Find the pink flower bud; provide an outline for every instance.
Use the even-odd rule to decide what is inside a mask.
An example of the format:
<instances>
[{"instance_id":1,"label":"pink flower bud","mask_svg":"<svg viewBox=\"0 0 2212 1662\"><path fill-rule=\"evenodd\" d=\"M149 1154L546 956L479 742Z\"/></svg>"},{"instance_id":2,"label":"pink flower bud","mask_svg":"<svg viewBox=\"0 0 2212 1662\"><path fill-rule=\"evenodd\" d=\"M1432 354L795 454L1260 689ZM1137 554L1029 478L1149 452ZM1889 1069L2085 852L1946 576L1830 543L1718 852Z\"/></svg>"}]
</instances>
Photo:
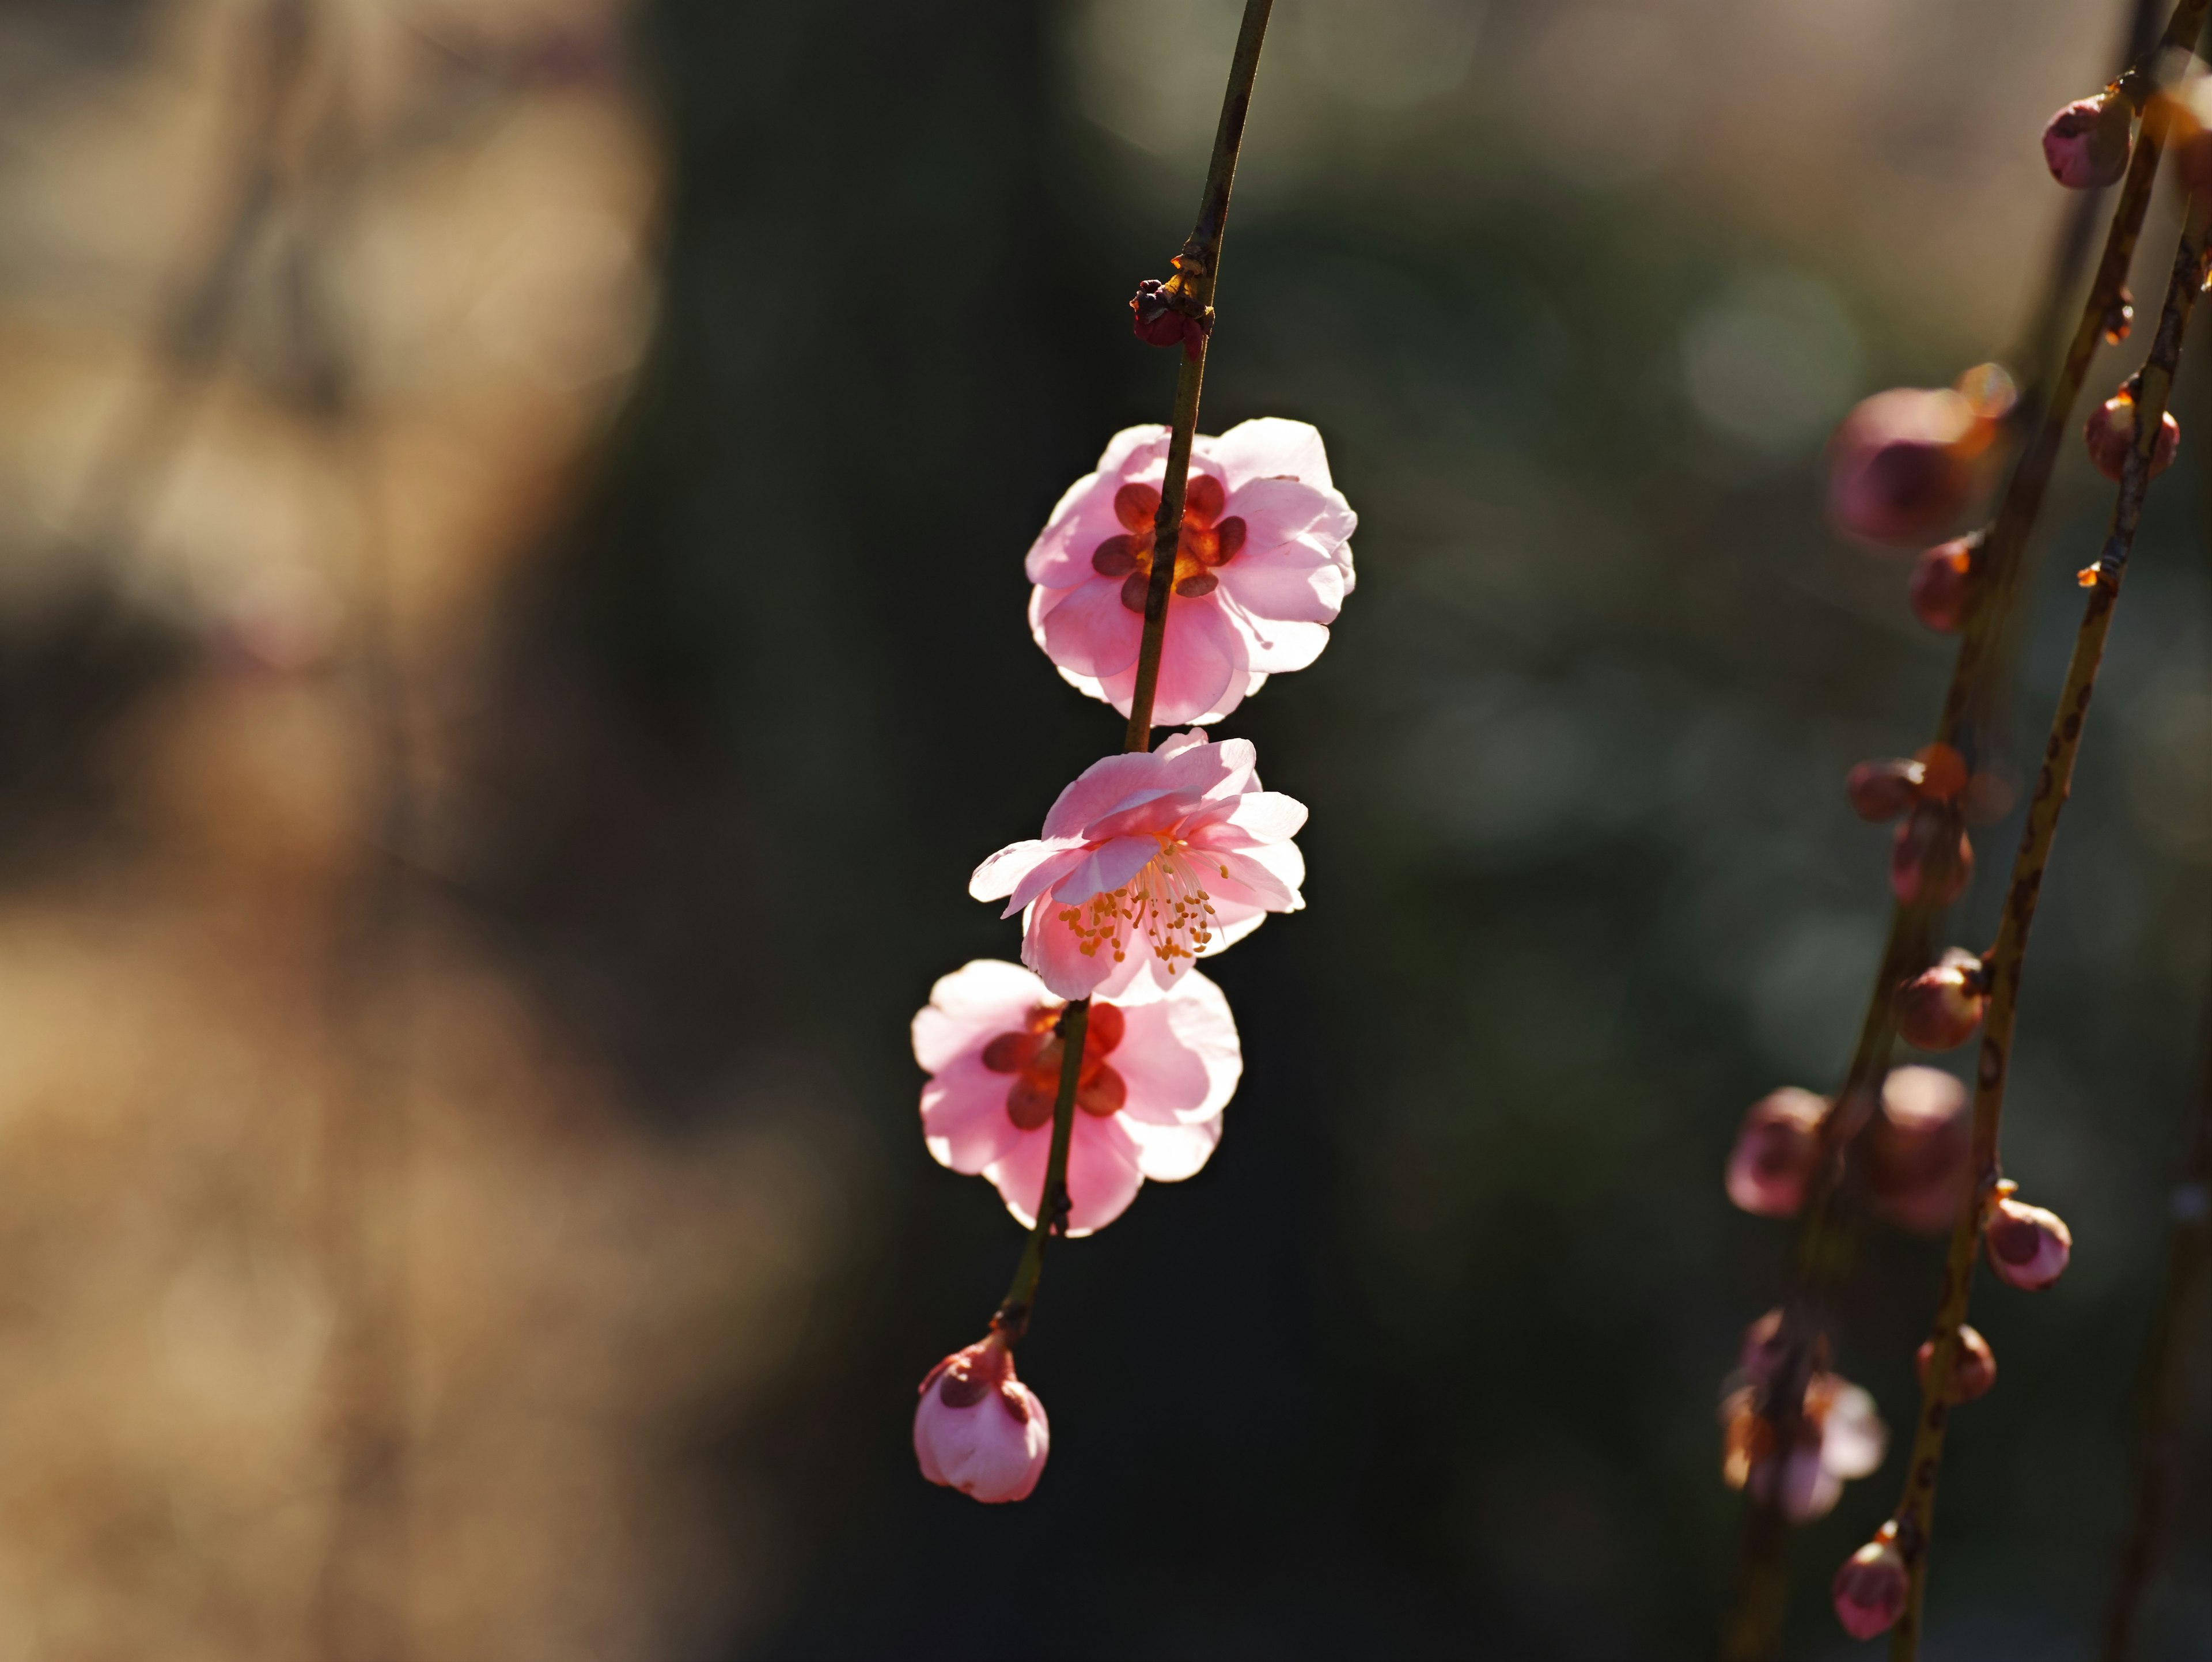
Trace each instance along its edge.
<instances>
[{"instance_id":1,"label":"pink flower bud","mask_svg":"<svg viewBox=\"0 0 2212 1662\"><path fill-rule=\"evenodd\" d=\"M2085 440L2093 463L2103 476L2116 484L2122 479L2124 466L2136 438L2136 410L2131 393L2124 387L2092 412L2085 429ZM2178 454L2180 435L2177 419L2169 411L2162 415L2160 432L2149 460L2149 477L2155 478L2171 466Z\"/></svg>"},{"instance_id":2,"label":"pink flower bud","mask_svg":"<svg viewBox=\"0 0 2212 1662\"><path fill-rule=\"evenodd\" d=\"M1909 1066L1893 1069L1884 1081L1879 1109L1854 1145L1861 1178L1877 1209L1894 1225L1920 1233L1937 1233L1949 1227L1967 1197L1971 1120L1966 1088L1953 1075L1931 1067Z\"/></svg>"},{"instance_id":3,"label":"pink flower bud","mask_svg":"<svg viewBox=\"0 0 2212 1662\"><path fill-rule=\"evenodd\" d=\"M1839 1622L1853 1638L1871 1640L1893 1626L1902 1613L1909 1594L1910 1577L1907 1565L1894 1544L1895 1525L1887 1523L1876 1537L1854 1553L1838 1570L1832 1583L1832 1596Z\"/></svg>"},{"instance_id":4,"label":"pink flower bud","mask_svg":"<svg viewBox=\"0 0 2212 1662\"><path fill-rule=\"evenodd\" d=\"M1846 792L1854 812L1863 820L1877 824L1896 819L1913 807L1919 799L1919 788L1925 774L1924 765L1917 761L1898 759L1863 762L1855 766L1847 776Z\"/></svg>"},{"instance_id":5,"label":"pink flower bud","mask_svg":"<svg viewBox=\"0 0 2212 1662\"><path fill-rule=\"evenodd\" d=\"M1930 630L1943 633L1955 632L1962 624L1972 592L1974 560L1982 539L1979 533L1930 547L1920 556L1909 586L1910 604L1916 618Z\"/></svg>"},{"instance_id":6,"label":"pink flower bud","mask_svg":"<svg viewBox=\"0 0 2212 1662\"><path fill-rule=\"evenodd\" d=\"M1143 280L1129 304L1133 314L1133 333L1149 344L1163 347L1182 345L1188 358L1196 361L1214 320L1212 309L1199 303L1190 275L1182 270L1183 258L1179 255L1174 262L1176 274L1164 283L1154 278Z\"/></svg>"},{"instance_id":7,"label":"pink flower bud","mask_svg":"<svg viewBox=\"0 0 2212 1662\"><path fill-rule=\"evenodd\" d=\"M1954 1367L1950 1400L1956 1404L1970 1402L1987 1394L1996 1383L1996 1366L1991 1348L1974 1327L1962 1324L1960 1330L1960 1348ZM1933 1337L1923 1342L1916 1352L1916 1373L1924 1390L1936 1343Z\"/></svg>"},{"instance_id":8,"label":"pink flower bud","mask_svg":"<svg viewBox=\"0 0 2212 1662\"><path fill-rule=\"evenodd\" d=\"M1863 400L1840 423L1828 450L1827 510L1832 524L1848 535L1878 543L1911 542L1938 530L1962 510L1978 483L1974 459L1985 448L1994 424L1978 413L1974 402L1956 389L1893 388Z\"/></svg>"},{"instance_id":9,"label":"pink flower bud","mask_svg":"<svg viewBox=\"0 0 2212 1662\"><path fill-rule=\"evenodd\" d=\"M1726 1166L1726 1187L1730 1198L1740 1208L1760 1216L1787 1217L1798 1211L1818 1158L1818 1127L1827 1109L1824 1099L1802 1089L1784 1087L1755 1103L1747 1112Z\"/></svg>"},{"instance_id":10,"label":"pink flower bud","mask_svg":"<svg viewBox=\"0 0 2212 1662\"><path fill-rule=\"evenodd\" d=\"M2054 180L2069 189L2099 188L2117 183L2125 173L2130 157L2132 109L2125 97L2109 93L2066 105L2051 117L2041 137L2045 158Z\"/></svg>"},{"instance_id":11,"label":"pink flower bud","mask_svg":"<svg viewBox=\"0 0 2212 1662\"><path fill-rule=\"evenodd\" d=\"M944 1359L923 1380L914 1428L915 1446L922 1475L932 1482L955 1488L980 1501L998 1502L1025 1500L1036 1485L1048 1453L1048 1423L1041 1401L1015 1377L1011 1350L996 1330L985 1339Z\"/></svg>"},{"instance_id":12,"label":"pink flower bud","mask_svg":"<svg viewBox=\"0 0 2212 1662\"><path fill-rule=\"evenodd\" d=\"M1891 866L1892 890L1899 902L1941 907L1949 905L1963 892L1972 875L1973 856L1970 838L1953 811L1940 803L1923 801L1899 825L1893 837Z\"/></svg>"},{"instance_id":13,"label":"pink flower bud","mask_svg":"<svg viewBox=\"0 0 2212 1662\"><path fill-rule=\"evenodd\" d=\"M1984 1228L1988 1260L1999 1277L2011 1286L2031 1292L2051 1287L2070 1260L2071 1234L2064 1222L2053 1212L2020 1202L2002 1191L1992 1204Z\"/></svg>"},{"instance_id":14,"label":"pink flower bud","mask_svg":"<svg viewBox=\"0 0 2212 1662\"><path fill-rule=\"evenodd\" d=\"M1894 994L1893 1007L1898 1032L1908 1044L1925 1050L1947 1050L1965 1043L1980 1024L1988 1001L1988 975L1979 955L1954 947L1947 951L1940 963L1901 985Z\"/></svg>"}]
</instances>

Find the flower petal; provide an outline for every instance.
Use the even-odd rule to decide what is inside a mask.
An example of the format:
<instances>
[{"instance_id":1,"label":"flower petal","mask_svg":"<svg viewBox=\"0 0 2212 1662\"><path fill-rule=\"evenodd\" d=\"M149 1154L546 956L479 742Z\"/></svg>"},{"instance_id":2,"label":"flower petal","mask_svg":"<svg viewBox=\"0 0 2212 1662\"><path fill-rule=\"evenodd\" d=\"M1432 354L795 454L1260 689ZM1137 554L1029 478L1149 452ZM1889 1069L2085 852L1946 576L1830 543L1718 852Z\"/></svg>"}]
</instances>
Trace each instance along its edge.
<instances>
[{"instance_id":1,"label":"flower petal","mask_svg":"<svg viewBox=\"0 0 2212 1662\"><path fill-rule=\"evenodd\" d=\"M1217 985L1198 971L1187 969L1178 975L1173 992L1148 1003L1124 1002L1125 1033L1113 1059L1128 1089L1123 1116L1139 1123L1161 1125L1192 1123L1218 1116L1233 1093L1243 1068L1237 1034L1226 1000Z\"/></svg>"},{"instance_id":2,"label":"flower petal","mask_svg":"<svg viewBox=\"0 0 2212 1662\"><path fill-rule=\"evenodd\" d=\"M1147 473L1164 473L1170 430L1155 423L1125 429L1109 441L1096 470L1079 478L1065 491L1024 560L1030 581L1046 587L1065 587L1091 575L1091 557L1098 542L1122 530L1112 509L1113 496L1122 484Z\"/></svg>"},{"instance_id":3,"label":"flower petal","mask_svg":"<svg viewBox=\"0 0 2212 1662\"><path fill-rule=\"evenodd\" d=\"M1245 421L1217 437L1197 439L1194 449L1219 468L1226 484L1232 490L1249 480L1289 476L1311 485L1330 487L1333 484L1321 435L1312 424L1285 418L1262 417Z\"/></svg>"},{"instance_id":4,"label":"flower petal","mask_svg":"<svg viewBox=\"0 0 2212 1662\"><path fill-rule=\"evenodd\" d=\"M1191 1177L1202 1168L1221 1139L1224 1117L1216 1115L1197 1122L1165 1125L1133 1122L1122 1128L1134 1144L1136 1163L1144 1178L1159 1181L1179 1181Z\"/></svg>"},{"instance_id":5,"label":"flower petal","mask_svg":"<svg viewBox=\"0 0 2212 1662\"><path fill-rule=\"evenodd\" d=\"M1079 904L1097 895L1120 889L1159 855L1160 844L1150 837L1118 836L1087 851L1085 860L1054 885L1051 898L1055 904Z\"/></svg>"},{"instance_id":6,"label":"flower petal","mask_svg":"<svg viewBox=\"0 0 2212 1662\"><path fill-rule=\"evenodd\" d=\"M1054 662L1086 676L1107 679L1135 665L1141 642L1142 618L1121 604L1120 581L1095 575L1069 589L1056 604L1047 598L1041 609L1042 645Z\"/></svg>"},{"instance_id":7,"label":"flower petal","mask_svg":"<svg viewBox=\"0 0 2212 1662\"><path fill-rule=\"evenodd\" d=\"M1057 997L1072 1000L1088 996L1116 967L1109 953L1085 954L1080 939L1058 916L1059 907L1049 894L1031 902L1025 914L1022 959Z\"/></svg>"},{"instance_id":8,"label":"flower petal","mask_svg":"<svg viewBox=\"0 0 2212 1662\"><path fill-rule=\"evenodd\" d=\"M1000 1032L1020 1027L1029 1010L1046 998L1046 989L1033 974L1018 965L1000 960L975 960L939 979L932 987L929 1003L915 1014L911 1027L915 1060L926 1071L935 1073L965 1049L978 1049Z\"/></svg>"},{"instance_id":9,"label":"flower petal","mask_svg":"<svg viewBox=\"0 0 2212 1662\"><path fill-rule=\"evenodd\" d=\"M924 1087L920 1102L925 1141L933 1159L957 1172L973 1175L1003 1159L1023 1133L1006 1110L1010 1077L985 1068L979 1056L972 1053L953 1060Z\"/></svg>"},{"instance_id":10,"label":"flower petal","mask_svg":"<svg viewBox=\"0 0 2212 1662\"><path fill-rule=\"evenodd\" d=\"M972 898L988 901L1011 895L1032 874L1058 861L1060 870L1079 864L1085 848L1080 838L1051 837L1030 839L1007 845L980 863L972 874L969 890Z\"/></svg>"}]
</instances>

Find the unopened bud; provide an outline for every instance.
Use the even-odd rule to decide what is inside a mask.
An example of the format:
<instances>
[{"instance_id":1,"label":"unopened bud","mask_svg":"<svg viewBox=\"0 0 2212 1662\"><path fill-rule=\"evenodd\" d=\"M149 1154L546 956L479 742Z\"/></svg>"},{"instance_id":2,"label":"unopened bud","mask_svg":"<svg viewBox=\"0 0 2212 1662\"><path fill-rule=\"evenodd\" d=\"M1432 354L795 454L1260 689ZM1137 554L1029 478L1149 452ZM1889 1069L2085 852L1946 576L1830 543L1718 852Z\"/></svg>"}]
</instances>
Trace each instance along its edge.
<instances>
[{"instance_id":1,"label":"unopened bud","mask_svg":"<svg viewBox=\"0 0 2212 1662\"><path fill-rule=\"evenodd\" d=\"M998 1331L943 1360L923 1380L914 1428L914 1442L921 1473L929 1482L954 1488L981 1502L1023 1501L1034 1490L1048 1454L1048 1423L1041 1401L1015 1377L1011 1350Z\"/></svg>"},{"instance_id":2,"label":"unopened bud","mask_svg":"<svg viewBox=\"0 0 2212 1662\"><path fill-rule=\"evenodd\" d=\"M1188 358L1197 360L1213 321L1212 308L1200 304L1193 289L1191 274L1184 270L1185 256L1176 259L1176 274L1164 283L1154 278L1142 281L1130 303L1133 317L1133 332L1139 339L1159 347L1182 346Z\"/></svg>"},{"instance_id":3,"label":"unopened bud","mask_svg":"<svg viewBox=\"0 0 2212 1662\"><path fill-rule=\"evenodd\" d=\"M1909 586L1910 604L1916 617L1925 627L1942 633L1955 632L1961 626L1972 591L1974 562L1982 538L1980 533L1932 546L1920 556Z\"/></svg>"},{"instance_id":4,"label":"unopened bud","mask_svg":"<svg viewBox=\"0 0 2212 1662\"><path fill-rule=\"evenodd\" d=\"M1847 776L1846 792L1854 812L1863 819L1873 824L1896 819L1916 805L1925 771L1923 763L1900 758L1863 762L1855 766Z\"/></svg>"},{"instance_id":5,"label":"unopened bud","mask_svg":"<svg viewBox=\"0 0 2212 1662\"><path fill-rule=\"evenodd\" d=\"M1899 902L1942 907L1955 901L1971 880L1973 866L1972 843L1953 812L1938 804L1923 801L1899 825L1893 837L1891 867L1892 889Z\"/></svg>"},{"instance_id":6,"label":"unopened bud","mask_svg":"<svg viewBox=\"0 0 2212 1662\"><path fill-rule=\"evenodd\" d=\"M2018 1202L2003 1192L1991 1204L1984 1229L1988 1260L1999 1278L2015 1288L2028 1291L2044 1290L2056 1282L2070 1260L2071 1234L2064 1221L2051 1211Z\"/></svg>"},{"instance_id":7,"label":"unopened bud","mask_svg":"<svg viewBox=\"0 0 2212 1662\"><path fill-rule=\"evenodd\" d=\"M1854 1639L1872 1639L1891 1628L1902 1614L1910 1590L1909 1568L1894 1543L1895 1528L1893 1523L1846 1560L1832 1581L1832 1598L1839 1622Z\"/></svg>"},{"instance_id":8,"label":"unopened bud","mask_svg":"<svg viewBox=\"0 0 2212 1662\"><path fill-rule=\"evenodd\" d=\"M1818 1158L1818 1128L1828 1107L1824 1099L1796 1087L1783 1087L1754 1104L1747 1112L1726 1166L1726 1187L1730 1198L1740 1208L1762 1217L1792 1216L1801 1207Z\"/></svg>"},{"instance_id":9,"label":"unopened bud","mask_svg":"<svg viewBox=\"0 0 2212 1662\"><path fill-rule=\"evenodd\" d=\"M2117 483L2122 480L2124 466L2136 436L2136 408L2131 393L2124 387L2092 412L2085 429L2085 440L2093 464L2108 480ZM2178 422L2169 411L2162 414L2160 431L2149 460L2148 477L2156 477L2172 465L2178 454L2180 435Z\"/></svg>"},{"instance_id":10,"label":"unopened bud","mask_svg":"<svg viewBox=\"0 0 2212 1662\"><path fill-rule=\"evenodd\" d=\"M1948 1050L1965 1043L1981 1022L1987 1005L1989 978L1981 957L1971 952L1954 947L1946 952L1941 962L1899 986L1893 997L1893 1007L1898 1032L1910 1044L1925 1050Z\"/></svg>"},{"instance_id":11,"label":"unopened bud","mask_svg":"<svg viewBox=\"0 0 2212 1662\"><path fill-rule=\"evenodd\" d=\"M1968 1165L1971 1135L1968 1094L1963 1084L1948 1072L1917 1064L1893 1069L1883 1081L1879 1109L1854 1145L1860 1175L1875 1207L1891 1223L1919 1233L1936 1233L1948 1227L1966 1202L1970 1184Z\"/></svg>"},{"instance_id":12,"label":"unopened bud","mask_svg":"<svg viewBox=\"0 0 2212 1662\"><path fill-rule=\"evenodd\" d=\"M2069 189L2100 188L2118 182L2126 171L2130 155L2132 108L2124 95L2110 93L2067 104L2051 118L2041 137L2045 158L2054 180Z\"/></svg>"},{"instance_id":13,"label":"unopened bud","mask_svg":"<svg viewBox=\"0 0 2212 1662\"><path fill-rule=\"evenodd\" d=\"M1938 530L1962 510L1978 480L1974 460L1986 447L1996 423L1978 412L1974 400L1956 389L1893 388L1871 396L1856 405L1839 426L1829 447L1827 507L1832 523L1846 534L1879 543L1911 542Z\"/></svg>"},{"instance_id":14,"label":"unopened bud","mask_svg":"<svg viewBox=\"0 0 2212 1662\"><path fill-rule=\"evenodd\" d=\"M1959 1331L1960 1347L1954 1366L1949 1399L1954 1403L1969 1403L1988 1393L1996 1382L1996 1368L1994 1355L1986 1340L1972 1325L1962 1325ZM1921 1385L1925 1387L1936 1342L1933 1337L1923 1342L1916 1353L1916 1371Z\"/></svg>"}]
</instances>

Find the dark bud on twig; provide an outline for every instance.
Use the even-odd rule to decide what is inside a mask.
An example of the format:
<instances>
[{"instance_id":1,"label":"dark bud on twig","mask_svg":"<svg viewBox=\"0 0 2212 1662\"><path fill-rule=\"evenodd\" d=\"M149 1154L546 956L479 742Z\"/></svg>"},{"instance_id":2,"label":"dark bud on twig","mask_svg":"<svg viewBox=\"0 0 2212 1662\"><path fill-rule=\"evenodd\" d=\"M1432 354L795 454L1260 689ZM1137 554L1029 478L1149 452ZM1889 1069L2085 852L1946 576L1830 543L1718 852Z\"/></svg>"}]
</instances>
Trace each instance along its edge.
<instances>
[{"instance_id":1,"label":"dark bud on twig","mask_svg":"<svg viewBox=\"0 0 2212 1662\"><path fill-rule=\"evenodd\" d=\"M1996 1384L1996 1368L1993 1351L1983 1336L1969 1324L1960 1328L1960 1349L1954 1363L1949 1398L1953 1403L1965 1403L1985 1396ZM1915 1357L1917 1376L1924 1389L1936 1342L1932 1336L1919 1346Z\"/></svg>"},{"instance_id":2,"label":"dark bud on twig","mask_svg":"<svg viewBox=\"0 0 2212 1662\"><path fill-rule=\"evenodd\" d=\"M2117 183L2125 173L2130 160L2132 109L2126 98L2111 91L2066 105L2050 119L2041 140L2047 166L2056 181L2070 189L2100 188Z\"/></svg>"},{"instance_id":3,"label":"dark bud on twig","mask_svg":"<svg viewBox=\"0 0 2212 1662\"><path fill-rule=\"evenodd\" d=\"M1918 760L1895 759L1862 762L1851 770L1846 780L1847 796L1856 814L1868 823L1883 823L1898 818L1917 803L1926 768Z\"/></svg>"},{"instance_id":4,"label":"dark bud on twig","mask_svg":"<svg viewBox=\"0 0 2212 1662\"><path fill-rule=\"evenodd\" d=\"M2109 480L2118 484L2136 435L2136 408L2130 387L2124 387L2091 414L2085 429L2085 439L2093 464ZM2170 411L2162 413L2160 432L2152 449L2148 476L2154 478L2171 466L2178 454L2180 435L2178 421Z\"/></svg>"},{"instance_id":5,"label":"dark bud on twig","mask_svg":"<svg viewBox=\"0 0 2212 1662\"><path fill-rule=\"evenodd\" d=\"M1176 274L1164 283L1153 279L1143 280L1130 303L1133 332L1139 339L1159 347L1182 346L1188 358L1196 361L1213 322L1213 310L1198 301L1194 280L1203 270L1197 257L1188 249L1173 261Z\"/></svg>"},{"instance_id":6,"label":"dark bud on twig","mask_svg":"<svg viewBox=\"0 0 2212 1662\"><path fill-rule=\"evenodd\" d=\"M1853 1146L1860 1175L1875 1208L1888 1222L1916 1233L1932 1233L1948 1229L1969 1196L1970 1101L1965 1086L1951 1074L1924 1066L1911 1065L1893 1069L1883 1082L1879 1111Z\"/></svg>"},{"instance_id":7,"label":"dark bud on twig","mask_svg":"<svg viewBox=\"0 0 2212 1662\"><path fill-rule=\"evenodd\" d=\"M1826 1099L1802 1089L1784 1087L1759 1100L1747 1112L1727 1164L1725 1181L1729 1197L1740 1208L1762 1217L1788 1217L1799 1210L1818 1160L1818 1129L1828 1108Z\"/></svg>"},{"instance_id":8,"label":"dark bud on twig","mask_svg":"<svg viewBox=\"0 0 2212 1662\"><path fill-rule=\"evenodd\" d=\"M1947 1050L1965 1043L1982 1021L1988 1001L1989 977L1982 958L1970 952L1953 947L1938 964L1900 985L1894 995L1893 1007L1898 1031L1909 1044L1925 1050Z\"/></svg>"},{"instance_id":9,"label":"dark bud on twig","mask_svg":"<svg viewBox=\"0 0 2212 1662\"><path fill-rule=\"evenodd\" d=\"M2054 1283L2070 1261L2071 1233L2062 1219L2048 1209L2029 1206L2012 1198L2014 1184L2003 1181L1996 1187L1985 1217L1984 1239L1989 1261L2000 1279L2021 1290L2044 1290Z\"/></svg>"},{"instance_id":10,"label":"dark bud on twig","mask_svg":"<svg viewBox=\"0 0 2212 1662\"><path fill-rule=\"evenodd\" d=\"M1971 594L1975 563L1985 534L1979 532L1929 548L1919 557L1910 584L1910 604L1916 617L1929 629L1943 633L1955 632L1962 624Z\"/></svg>"},{"instance_id":11,"label":"dark bud on twig","mask_svg":"<svg viewBox=\"0 0 2212 1662\"><path fill-rule=\"evenodd\" d=\"M1942 803L1923 801L1899 825L1893 839L1891 865L1892 888L1896 898L1903 904L1947 906L1958 898L1972 879L1973 855L1970 840L1954 810Z\"/></svg>"},{"instance_id":12,"label":"dark bud on twig","mask_svg":"<svg viewBox=\"0 0 2212 1662\"><path fill-rule=\"evenodd\" d=\"M1892 1627L1902 1614L1910 1590L1909 1569L1895 1543L1896 1525L1886 1523L1879 1534L1845 1562L1832 1581L1832 1598L1839 1622L1854 1639L1872 1639Z\"/></svg>"}]
</instances>

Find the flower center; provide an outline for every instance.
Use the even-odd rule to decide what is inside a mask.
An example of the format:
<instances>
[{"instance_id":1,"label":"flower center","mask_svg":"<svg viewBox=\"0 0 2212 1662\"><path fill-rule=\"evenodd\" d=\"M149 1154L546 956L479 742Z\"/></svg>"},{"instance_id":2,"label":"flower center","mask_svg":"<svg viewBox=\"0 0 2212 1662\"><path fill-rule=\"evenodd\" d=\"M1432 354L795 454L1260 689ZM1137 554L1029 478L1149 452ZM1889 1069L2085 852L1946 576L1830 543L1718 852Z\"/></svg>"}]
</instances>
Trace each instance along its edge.
<instances>
[{"instance_id":1,"label":"flower center","mask_svg":"<svg viewBox=\"0 0 2212 1662\"><path fill-rule=\"evenodd\" d=\"M1015 1075L1006 1097L1006 1111L1014 1125L1026 1131L1049 1124L1056 1102L1066 1045L1055 1030L1065 1005L1052 1003L1032 1008L1022 1029L997 1035L985 1046L981 1058L990 1071ZM1076 1095L1076 1106L1102 1119L1119 1111L1126 1101L1126 1081L1103 1058L1121 1044L1127 1023L1123 1012L1110 1003L1093 1002L1090 1008Z\"/></svg>"},{"instance_id":2,"label":"flower center","mask_svg":"<svg viewBox=\"0 0 2212 1662\"><path fill-rule=\"evenodd\" d=\"M1201 860L1187 846L1168 833L1155 833L1161 852L1122 887L1060 909L1056 918L1077 934L1083 955L1094 957L1104 948L1117 964L1124 960L1132 937L1142 934L1171 977L1206 947L1213 935L1215 910L1203 885Z\"/></svg>"},{"instance_id":3,"label":"flower center","mask_svg":"<svg viewBox=\"0 0 2212 1662\"><path fill-rule=\"evenodd\" d=\"M1212 570L1233 559L1245 544L1247 527L1242 516L1221 517L1226 494L1218 478L1194 472L1188 478L1175 566L1174 593L1191 599L1210 593L1218 583ZM1152 569L1156 520L1162 493L1152 485L1129 483L1116 491L1114 510L1126 533L1103 540L1092 555L1093 569L1106 576L1125 576L1121 601L1129 610L1142 612Z\"/></svg>"}]
</instances>

